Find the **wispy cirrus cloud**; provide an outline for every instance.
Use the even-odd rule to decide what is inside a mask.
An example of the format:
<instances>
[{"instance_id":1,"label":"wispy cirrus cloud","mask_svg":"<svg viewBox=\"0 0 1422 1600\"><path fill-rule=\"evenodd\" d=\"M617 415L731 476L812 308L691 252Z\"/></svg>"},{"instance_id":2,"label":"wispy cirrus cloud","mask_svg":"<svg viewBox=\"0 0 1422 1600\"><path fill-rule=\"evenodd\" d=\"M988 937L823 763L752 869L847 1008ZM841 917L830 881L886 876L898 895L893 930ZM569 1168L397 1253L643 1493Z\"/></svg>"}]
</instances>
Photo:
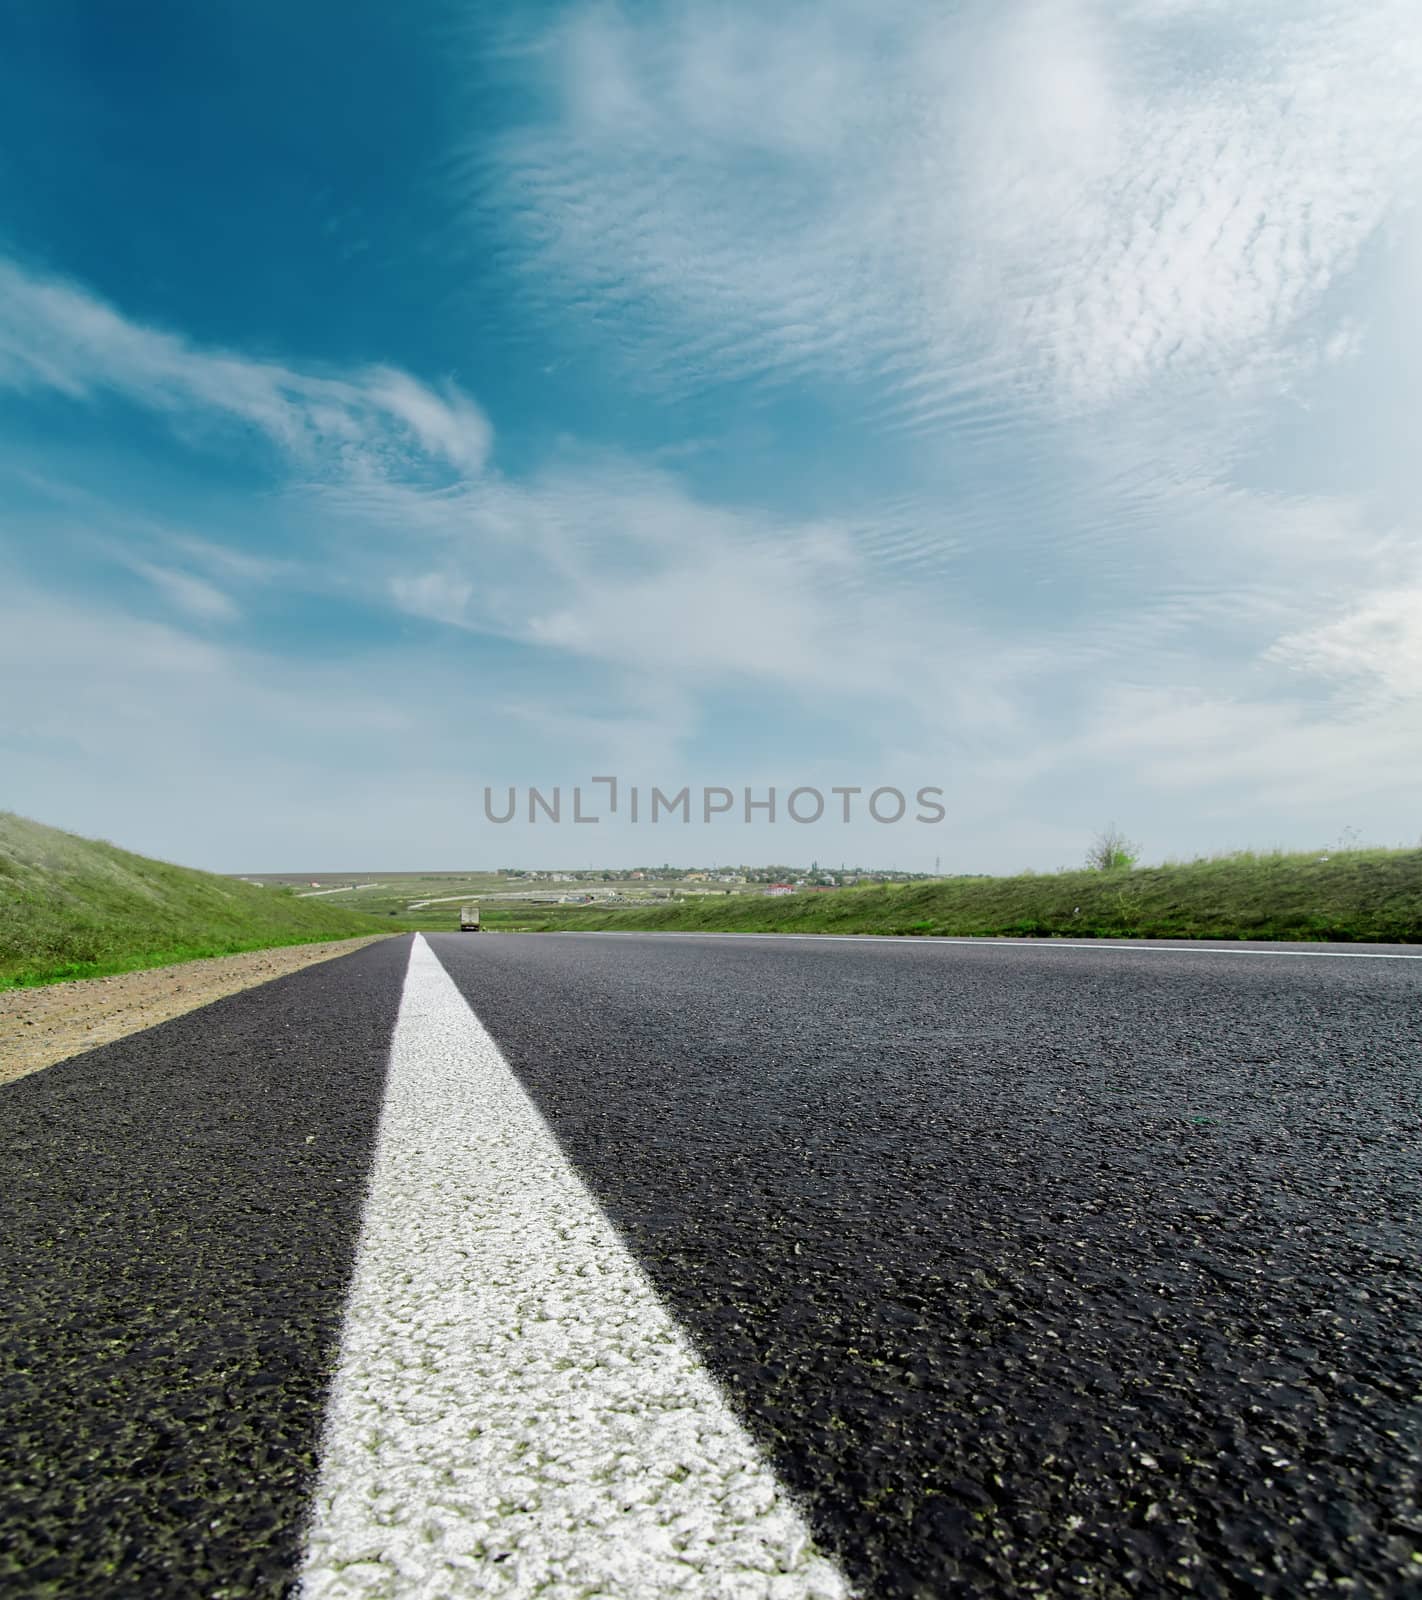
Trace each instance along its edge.
<instances>
[{"instance_id":1,"label":"wispy cirrus cloud","mask_svg":"<svg viewBox=\"0 0 1422 1600\"><path fill-rule=\"evenodd\" d=\"M985 428L995 406L1074 415L1107 407L1166 379L1238 385L1242 373L1305 357L1293 342L1385 218L1416 189L1421 141L1422 12L1401 0L1347 8L1328 0L1231 8L1209 4L1035 3L951 10L923 3L707 7L667 0L651 11L604 3L571 5L526 56L540 109L488 159L471 162L480 199L495 208L525 256L530 294L624 305L630 371L658 384L753 376L791 384L813 373L871 381L901 423Z\"/></svg>"},{"instance_id":2,"label":"wispy cirrus cloud","mask_svg":"<svg viewBox=\"0 0 1422 1600\"><path fill-rule=\"evenodd\" d=\"M1271 841L1240 819L1281 817L1296 840L1335 804L1369 803L1388 824L1415 811L1422 480L1415 465L1422 208L1421 15L1412 0L966 0L717 0L561 0L552 8L465 7L480 35L478 107L398 105L366 131L392 161L386 188L332 156L331 184L361 192L360 236L383 242L347 281L296 197L226 273L191 162L114 187L135 214L134 249L113 253L17 210L5 238L96 269L100 288L0 256L0 419L17 423L0 454L0 655L41 682L0 716L35 806L79 806L91 771L121 772L136 828L160 787L186 820L225 807L231 828L254 830L265 803L310 814L274 822L324 852L333 771L422 840L427 797L444 796L445 846L462 858L472 775L642 769L660 781L700 761L761 777L780 761L812 778L842 762L951 783L968 866L1054 865L1071 839L1113 813L1160 846ZM262 348L226 348L132 311L162 278L229 327L260 326ZM157 140L189 113L154 80L155 105L131 108ZM427 83L457 86L443 37ZM478 394L438 380L444 349ZM312 286L331 283L330 313L312 328ZM464 142L447 165L429 159L454 130Z\"/></svg>"},{"instance_id":3,"label":"wispy cirrus cloud","mask_svg":"<svg viewBox=\"0 0 1422 1600\"><path fill-rule=\"evenodd\" d=\"M57 278L43 276L0 257L0 388L55 391L79 402L110 395L169 416L186 427L239 424L258 429L268 442L309 471L354 476L434 468L457 473L479 470L487 457L492 433L482 410L452 383L437 391L394 368L379 366L333 376L196 345L179 334L136 322L83 288Z\"/></svg>"},{"instance_id":4,"label":"wispy cirrus cloud","mask_svg":"<svg viewBox=\"0 0 1422 1600\"><path fill-rule=\"evenodd\" d=\"M363 594L425 621L470 629L617 672L634 702L638 677L656 673L676 693L759 679L791 692L901 697L904 678L900 657L845 649L846 639L864 631L876 524L871 519L794 517L697 497L671 473L613 453L581 454L517 482L492 469L487 459L492 433L474 401L453 391L442 395L390 367L315 376L294 366L211 350L170 331L143 326L83 289L0 263L0 382L25 390L45 389L81 405L106 394L181 419L187 436L243 421L279 448L280 470L266 478L266 494L306 515L305 545L274 560L139 520L70 485L57 485L59 501L81 526L66 535L141 578L177 613L195 623L234 622L242 614L233 592L296 570L307 585L320 570L330 590Z\"/></svg>"},{"instance_id":5,"label":"wispy cirrus cloud","mask_svg":"<svg viewBox=\"0 0 1422 1600\"><path fill-rule=\"evenodd\" d=\"M1416 770L1395 705L1408 622L1385 599L1416 545L1409 530L1378 531L1356 503L1242 491L1207 479L1151 476L1149 457L1079 459L1075 477L965 489L942 506L921 492L829 516L797 516L696 493L673 470L575 446L516 480L490 465L487 423L473 452L461 445L463 417L483 414L390 369L310 376L287 364L253 362L140 326L70 285L57 302L33 293L29 327L4 323L11 361L24 353L26 382L83 402L105 392L212 427L243 417L281 450L276 502L299 512L305 544L273 558L160 527L124 564L161 594L186 627L237 622L275 576L294 571L434 626L472 630L550 663L551 700L482 683L501 725L634 759L651 750L673 764L695 747L716 697L755 694L833 721L905 773L937 762L955 774L957 813L986 820L1038 785L1068 786L1083 769L1117 790L1268 803L1291 783L1314 783L1324 798L1367 792L1365 774L1343 783L1339 764L1364 759L1391 784ZM257 700L227 692L247 658L182 630L126 621L115 626L138 663L156 652L142 692L152 707L172 701L196 728L204 683L218 683L232 717L249 717ZM1070 536L1087 599L1033 607L1026 586L1035 571L1060 579L1054 509L1075 486ZM1010 606L988 612L984 552L1008 564ZM966 571L960 589L922 580L958 560ZM1357 716L1359 682L1394 673ZM75 335L95 311L101 339ZM171 694L156 687L169 670L184 680ZM217 379L232 370L242 377L234 397Z\"/></svg>"},{"instance_id":6,"label":"wispy cirrus cloud","mask_svg":"<svg viewBox=\"0 0 1422 1600\"><path fill-rule=\"evenodd\" d=\"M131 570L151 584L182 612L199 621L233 621L240 616L239 608L230 596L206 579L178 569L139 560L130 562Z\"/></svg>"}]
</instances>

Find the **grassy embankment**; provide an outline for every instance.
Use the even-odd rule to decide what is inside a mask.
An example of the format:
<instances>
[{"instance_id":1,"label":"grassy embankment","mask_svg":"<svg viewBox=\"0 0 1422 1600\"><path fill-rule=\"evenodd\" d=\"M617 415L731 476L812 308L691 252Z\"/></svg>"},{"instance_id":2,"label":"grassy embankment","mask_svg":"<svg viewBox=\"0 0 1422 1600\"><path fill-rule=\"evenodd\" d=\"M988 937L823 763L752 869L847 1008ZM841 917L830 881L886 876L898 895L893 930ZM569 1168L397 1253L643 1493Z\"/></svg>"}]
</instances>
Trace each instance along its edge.
<instances>
[{"instance_id":1,"label":"grassy embankment","mask_svg":"<svg viewBox=\"0 0 1422 1600\"><path fill-rule=\"evenodd\" d=\"M97 976L214 955L390 932L389 922L291 894L164 863L0 812L0 989L67 978Z\"/></svg>"},{"instance_id":2,"label":"grassy embankment","mask_svg":"<svg viewBox=\"0 0 1422 1600\"><path fill-rule=\"evenodd\" d=\"M1421 849L1292 854L1243 852L1223 858L1113 872L1078 871L999 878L957 878L910 885L847 889L782 897L711 896L646 910L558 907L486 911L485 925L512 931L603 930L788 932L998 936L1300 940L1351 942L1422 942L1422 853Z\"/></svg>"}]
</instances>

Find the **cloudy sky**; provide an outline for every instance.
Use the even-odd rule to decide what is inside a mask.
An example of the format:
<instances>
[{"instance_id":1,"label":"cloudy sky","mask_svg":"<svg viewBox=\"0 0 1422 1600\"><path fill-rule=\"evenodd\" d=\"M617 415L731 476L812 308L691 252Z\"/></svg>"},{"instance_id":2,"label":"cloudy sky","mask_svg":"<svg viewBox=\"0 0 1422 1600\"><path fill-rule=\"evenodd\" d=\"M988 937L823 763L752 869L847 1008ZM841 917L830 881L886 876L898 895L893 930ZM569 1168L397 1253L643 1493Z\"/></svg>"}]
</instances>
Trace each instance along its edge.
<instances>
[{"instance_id":1,"label":"cloudy sky","mask_svg":"<svg viewBox=\"0 0 1422 1600\"><path fill-rule=\"evenodd\" d=\"M218 870L838 859L983 872L1076 864L1094 829L1114 819L1156 859L1240 846L1415 842L1422 833L1422 11L1413 0L1053 0L946 5L940 0L572 0L572 4L257 0L49 0L0 21L0 807ZM651 785L942 787L948 817L933 825L491 826L482 787L571 785L600 772Z\"/></svg>"}]
</instances>

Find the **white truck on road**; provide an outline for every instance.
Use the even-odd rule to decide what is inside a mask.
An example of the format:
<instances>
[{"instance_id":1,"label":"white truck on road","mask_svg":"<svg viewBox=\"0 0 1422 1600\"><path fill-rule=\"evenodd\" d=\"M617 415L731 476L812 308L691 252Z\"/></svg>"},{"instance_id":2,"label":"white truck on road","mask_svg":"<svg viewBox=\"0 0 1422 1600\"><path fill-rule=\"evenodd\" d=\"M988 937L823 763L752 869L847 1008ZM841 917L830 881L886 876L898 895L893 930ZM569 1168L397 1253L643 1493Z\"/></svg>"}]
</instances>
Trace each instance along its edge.
<instances>
[{"instance_id":1,"label":"white truck on road","mask_svg":"<svg viewBox=\"0 0 1422 1600\"><path fill-rule=\"evenodd\" d=\"M461 931L481 931L480 910L477 904L465 904L461 906L459 927Z\"/></svg>"}]
</instances>

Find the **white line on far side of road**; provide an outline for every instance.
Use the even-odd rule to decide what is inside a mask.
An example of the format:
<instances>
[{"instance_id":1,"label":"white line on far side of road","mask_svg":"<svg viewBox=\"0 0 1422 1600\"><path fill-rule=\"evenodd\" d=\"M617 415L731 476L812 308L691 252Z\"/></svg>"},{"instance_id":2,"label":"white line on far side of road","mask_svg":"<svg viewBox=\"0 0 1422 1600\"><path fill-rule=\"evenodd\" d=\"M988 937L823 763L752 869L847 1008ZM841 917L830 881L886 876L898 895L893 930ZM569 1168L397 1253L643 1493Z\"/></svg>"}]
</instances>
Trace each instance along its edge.
<instances>
[{"instance_id":1,"label":"white line on far side of road","mask_svg":"<svg viewBox=\"0 0 1422 1600\"><path fill-rule=\"evenodd\" d=\"M714 1596L721 1600L842 1600L850 1591L838 1568L816 1551L803 1521L476 1017L423 939L415 937L392 1047L386 1095L330 1405L301 1585L303 1600L443 1600L467 1596L613 1597Z\"/></svg>"},{"instance_id":2,"label":"white line on far side of road","mask_svg":"<svg viewBox=\"0 0 1422 1600\"><path fill-rule=\"evenodd\" d=\"M1325 949L1311 948L1304 944L1288 949L1263 949L1242 945L1190 945L1164 942L1148 944L1043 937L1031 939L954 936L820 934L722 931L588 930L558 930L585 938L704 938L817 941L824 942L862 942L911 947L919 945L962 945L986 948L1115 950L1162 954L1285 957L1422 961L1422 953Z\"/></svg>"}]
</instances>

